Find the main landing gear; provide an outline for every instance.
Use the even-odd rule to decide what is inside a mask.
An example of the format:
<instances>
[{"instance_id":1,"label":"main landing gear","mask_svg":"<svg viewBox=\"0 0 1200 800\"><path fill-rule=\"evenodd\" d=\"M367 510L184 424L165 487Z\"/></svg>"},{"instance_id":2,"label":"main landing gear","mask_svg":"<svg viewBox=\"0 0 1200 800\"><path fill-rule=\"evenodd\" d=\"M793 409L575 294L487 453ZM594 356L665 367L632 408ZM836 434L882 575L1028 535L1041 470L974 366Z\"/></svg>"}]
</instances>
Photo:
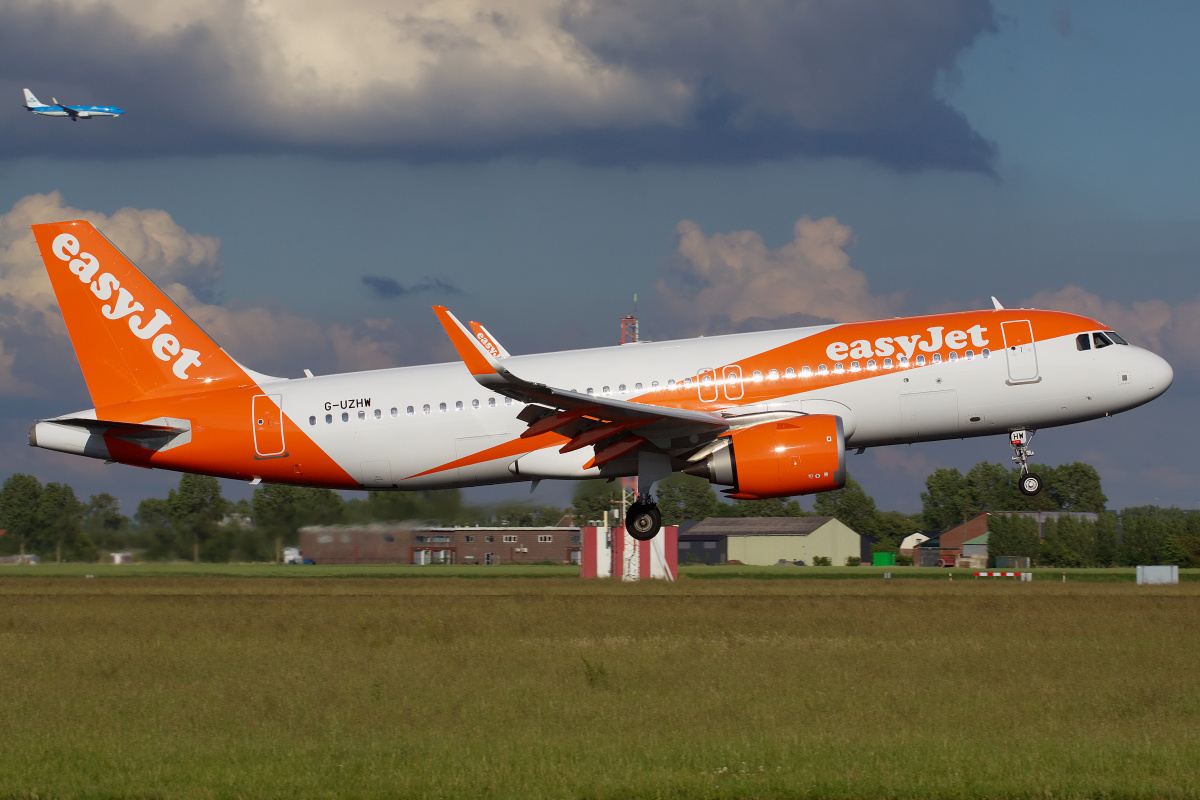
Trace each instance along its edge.
<instances>
[{"instance_id":1,"label":"main landing gear","mask_svg":"<svg viewBox=\"0 0 1200 800\"><path fill-rule=\"evenodd\" d=\"M1042 485L1040 477L1029 471L1028 460L1034 453L1028 446L1035 432L1023 429L1010 432L1010 444L1014 451L1012 460L1020 465L1021 475L1019 486L1021 492L1028 497L1036 495L1041 491Z\"/></svg>"},{"instance_id":2,"label":"main landing gear","mask_svg":"<svg viewBox=\"0 0 1200 800\"><path fill-rule=\"evenodd\" d=\"M639 494L636 501L628 508L625 518L625 530L635 539L641 541L648 541L654 538L661 528L661 514L653 498L648 494Z\"/></svg>"}]
</instances>

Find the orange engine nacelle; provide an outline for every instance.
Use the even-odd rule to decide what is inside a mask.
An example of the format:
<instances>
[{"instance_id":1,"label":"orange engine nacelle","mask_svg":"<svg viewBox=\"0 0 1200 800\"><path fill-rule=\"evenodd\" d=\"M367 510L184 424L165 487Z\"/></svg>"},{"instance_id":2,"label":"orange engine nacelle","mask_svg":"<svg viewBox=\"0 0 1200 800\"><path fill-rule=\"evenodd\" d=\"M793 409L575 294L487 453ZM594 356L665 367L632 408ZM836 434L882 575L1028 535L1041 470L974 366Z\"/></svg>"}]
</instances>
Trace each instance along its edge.
<instances>
[{"instance_id":1,"label":"orange engine nacelle","mask_svg":"<svg viewBox=\"0 0 1200 800\"><path fill-rule=\"evenodd\" d=\"M730 445L715 453L687 472L705 477L713 483L732 486L727 496L738 499L761 499L814 493L839 489L846 483L845 444L841 418L833 415L806 415L783 421L765 423L732 432Z\"/></svg>"}]
</instances>

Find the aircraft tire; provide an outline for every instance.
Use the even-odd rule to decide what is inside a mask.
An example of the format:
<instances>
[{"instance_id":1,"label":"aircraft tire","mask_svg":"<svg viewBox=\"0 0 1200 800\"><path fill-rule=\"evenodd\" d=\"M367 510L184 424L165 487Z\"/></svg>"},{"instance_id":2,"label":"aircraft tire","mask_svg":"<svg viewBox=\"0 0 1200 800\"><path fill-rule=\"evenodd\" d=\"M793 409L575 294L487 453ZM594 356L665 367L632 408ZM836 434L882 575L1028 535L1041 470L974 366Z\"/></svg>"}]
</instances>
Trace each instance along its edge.
<instances>
[{"instance_id":1,"label":"aircraft tire","mask_svg":"<svg viewBox=\"0 0 1200 800\"><path fill-rule=\"evenodd\" d=\"M648 541L654 538L661 528L661 515L656 505L635 503L628 508L625 520L626 531L635 539L641 541Z\"/></svg>"},{"instance_id":2,"label":"aircraft tire","mask_svg":"<svg viewBox=\"0 0 1200 800\"><path fill-rule=\"evenodd\" d=\"M1040 477L1032 473L1026 473L1020 480L1020 491L1027 496L1034 496L1041 492L1042 484Z\"/></svg>"}]
</instances>

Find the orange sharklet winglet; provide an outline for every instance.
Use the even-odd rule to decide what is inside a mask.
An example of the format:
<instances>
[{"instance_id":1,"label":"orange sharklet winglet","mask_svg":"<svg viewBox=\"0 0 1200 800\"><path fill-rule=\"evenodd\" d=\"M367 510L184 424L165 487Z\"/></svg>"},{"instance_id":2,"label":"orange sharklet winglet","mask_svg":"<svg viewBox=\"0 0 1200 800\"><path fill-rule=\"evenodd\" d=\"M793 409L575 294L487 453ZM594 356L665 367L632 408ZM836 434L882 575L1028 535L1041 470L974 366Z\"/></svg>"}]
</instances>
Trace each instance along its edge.
<instances>
[{"instance_id":1,"label":"orange sharklet winglet","mask_svg":"<svg viewBox=\"0 0 1200 800\"><path fill-rule=\"evenodd\" d=\"M469 371L473 376L490 375L497 374L497 370L491 360L491 354L485 355L481 345L453 315L445 306L432 306L434 311L459 355Z\"/></svg>"}]
</instances>

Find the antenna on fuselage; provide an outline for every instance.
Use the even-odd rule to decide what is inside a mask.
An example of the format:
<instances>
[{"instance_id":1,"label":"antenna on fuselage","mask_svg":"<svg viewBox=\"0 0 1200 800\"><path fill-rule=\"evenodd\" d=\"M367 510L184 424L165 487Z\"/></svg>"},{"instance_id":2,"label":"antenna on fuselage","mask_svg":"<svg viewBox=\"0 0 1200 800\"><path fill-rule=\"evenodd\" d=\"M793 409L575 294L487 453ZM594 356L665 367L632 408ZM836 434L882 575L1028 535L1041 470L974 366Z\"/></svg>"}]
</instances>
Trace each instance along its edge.
<instances>
[{"instance_id":1,"label":"antenna on fuselage","mask_svg":"<svg viewBox=\"0 0 1200 800\"><path fill-rule=\"evenodd\" d=\"M1000 302L995 296L991 296L991 298L993 305L996 310L1004 310L1004 306Z\"/></svg>"}]
</instances>

